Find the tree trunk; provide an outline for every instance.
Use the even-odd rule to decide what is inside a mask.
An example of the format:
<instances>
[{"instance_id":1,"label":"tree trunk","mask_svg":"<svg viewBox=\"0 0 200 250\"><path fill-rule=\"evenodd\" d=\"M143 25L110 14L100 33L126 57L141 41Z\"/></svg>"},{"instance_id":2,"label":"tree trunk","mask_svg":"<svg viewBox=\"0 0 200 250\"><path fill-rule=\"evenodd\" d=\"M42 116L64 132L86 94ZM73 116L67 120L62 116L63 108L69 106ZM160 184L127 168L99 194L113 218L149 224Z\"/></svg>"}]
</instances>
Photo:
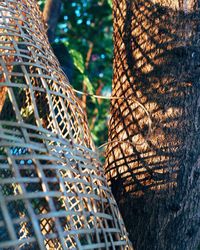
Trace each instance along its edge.
<instances>
[{"instance_id":1,"label":"tree trunk","mask_svg":"<svg viewBox=\"0 0 200 250\"><path fill-rule=\"evenodd\" d=\"M47 30L47 34L49 42L50 42L54 52L61 65L61 67L64 72L67 76L70 82L74 81L73 80L74 69L73 60L70 55L67 48L62 42L56 43L54 43L56 29L58 22L59 16L60 18L61 12L62 0L46 0L45 6L43 12L44 21L46 22L48 28Z\"/></svg>"},{"instance_id":2,"label":"tree trunk","mask_svg":"<svg viewBox=\"0 0 200 250\"><path fill-rule=\"evenodd\" d=\"M194 1L138 0L113 0L114 28L114 62L113 95L122 97L111 101L111 118L109 128L109 143L106 154L106 175L119 205L126 224L129 230L130 237L136 250L159 249L193 250L197 248L200 241L200 111L200 92L199 75L200 60L199 19L199 3Z\"/></svg>"},{"instance_id":3,"label":"tree trunk","mask_svg":"<svg viewBox=\"0 0 200 250\"><path fill-rule=\"evenodd\" d=\"M43 12L44 20L47 23L48 27L47 33L50 44L51 43L54 41L56 28L57 24L61 11L61 5L62 1L60 0L46 0L46 2L45 7Z\"/></svg>"}]
</instances>

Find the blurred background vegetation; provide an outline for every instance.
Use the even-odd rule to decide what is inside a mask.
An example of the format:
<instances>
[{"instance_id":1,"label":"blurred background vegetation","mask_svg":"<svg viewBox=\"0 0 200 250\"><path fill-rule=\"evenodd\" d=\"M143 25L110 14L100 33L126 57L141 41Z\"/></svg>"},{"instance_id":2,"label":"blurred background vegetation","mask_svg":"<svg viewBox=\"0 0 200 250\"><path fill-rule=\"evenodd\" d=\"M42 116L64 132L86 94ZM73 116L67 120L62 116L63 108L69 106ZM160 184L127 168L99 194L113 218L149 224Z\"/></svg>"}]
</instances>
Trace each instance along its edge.
<instances>
[{"instance_id":1,"label":"blurred background vegetation","mask_svg":"<svg viewBox=\"0 0 200 250\"><path fill-rule=\"evenodd\" d=\"M61 2L61 6L56 26L55 33L50 40L53 49L64 71L68 77L71 84L75 89L92 94L107 96L110 96L111 92L113 47L112 42L112 19L111 0L79 0L69 1L63 0ZM87 113L89 124L95 144L98 146L107 141L107 125L109 117L109 100L101 100L80 95L79 97ZM42 11L43 11L45 4L45 0L38 1Z\"/></svg>"}]
</instances>

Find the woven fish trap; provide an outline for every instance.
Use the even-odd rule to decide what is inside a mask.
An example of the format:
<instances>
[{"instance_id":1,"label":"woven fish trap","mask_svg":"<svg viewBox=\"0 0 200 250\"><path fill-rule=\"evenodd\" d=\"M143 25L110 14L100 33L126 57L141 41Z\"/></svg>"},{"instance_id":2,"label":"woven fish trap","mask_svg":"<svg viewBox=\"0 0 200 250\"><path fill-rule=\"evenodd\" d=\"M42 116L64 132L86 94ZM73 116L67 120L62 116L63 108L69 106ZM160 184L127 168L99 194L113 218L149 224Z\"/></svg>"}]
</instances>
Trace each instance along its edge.
<instances>
[{"instance_id":1,"label":"woven fish trap","mask_svg":"<svg viewBox=\"0 0 200 250\"><path fill-rule=\"evenodd\" d=\"M0 2L0 94L1 98L0 107L0 249L132 249L131 245L128 240L127 233L116 203L104 177L104 173L90 135L85 114L67 79L62 71L56 58L53 53L48 41L45 28L39 8L35 0L6 0Z\"/></svg>"}]
</instances>

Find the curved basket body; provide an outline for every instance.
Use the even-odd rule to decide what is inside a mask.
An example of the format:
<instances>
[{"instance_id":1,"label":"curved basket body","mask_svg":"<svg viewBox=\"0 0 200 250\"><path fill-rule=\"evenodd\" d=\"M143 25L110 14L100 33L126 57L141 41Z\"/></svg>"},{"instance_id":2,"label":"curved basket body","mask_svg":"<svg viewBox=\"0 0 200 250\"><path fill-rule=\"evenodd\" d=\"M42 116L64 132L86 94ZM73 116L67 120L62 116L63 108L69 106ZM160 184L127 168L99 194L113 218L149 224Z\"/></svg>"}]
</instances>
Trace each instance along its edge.
<instances>
[{"instance_id":1,"label":"curved basket body","mask_svg":"<svg viewBox=\"0 0 200 250\"><path fill-rule=\"evenodd\" d=\"M87 124L86 117L67 79L64 75L49 45L44 24L36 0L7 0L0 3L0 93L2 97L0 105L0 249L131 249L128 240L126 231L115 201L107 185L104 174L93 145Z\"/></svg>"}]
</instances>

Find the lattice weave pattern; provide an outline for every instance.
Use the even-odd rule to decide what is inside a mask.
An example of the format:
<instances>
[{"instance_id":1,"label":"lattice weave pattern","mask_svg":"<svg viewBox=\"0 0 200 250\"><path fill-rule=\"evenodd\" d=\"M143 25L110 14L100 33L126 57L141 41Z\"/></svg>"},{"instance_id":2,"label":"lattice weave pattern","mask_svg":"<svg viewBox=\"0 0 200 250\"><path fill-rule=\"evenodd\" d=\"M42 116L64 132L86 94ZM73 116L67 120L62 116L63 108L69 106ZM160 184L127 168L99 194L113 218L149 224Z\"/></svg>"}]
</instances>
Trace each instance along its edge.
<instances>
[{"instance_id":1,"label":"lattice weave pattern","mask_svg":"<svg viewBox=\"0 0 200 250\"><path fill-rule=\"evenodd\" d=\"M119 97L111 100L111 117L109 127L109 140L106 155L106 173L108 181L117 200L127 227L130 232L131 239L136 249L144 250L149 249L197 249L199 244L199 216L200 206L199 197L200 189L199 178L193 173L199 173L200 161L200 71L199 63L200 59L200 0L113 0L114 34L113 97ZM191 228L193 229L192 234L187 235Z\"/></svg>"},{"instance_id":2,"label":"lattice weave pattern","mask_svg":"<svg viewBox=\"0 0 200 250\"><path fill-rule=\"evenodd\" d=\"M95 151L87 125L87 120L78 100L75 96L67 79L62 72L49 44L39 8L34 0L6 0L0 2L0 92L8 95L1 100L0 123L0 249L131 249L125 228L114 199L104 177L104 173Z\"/></svg>"},{"instance_id":3,"label":"lattice weave pattern","mask_svg":"<svg viewBox=\"0 0 200 250\"><path fill-rule=\"evenodd\" d=\"M124 99L111 100L111 117L109 129L109 141L114 142L109 144L106 156L107 160L106 169L108 181L112 186L115 194L122 197L126 194L141 196L148 192L172 189L177 187L178 174L182 166L182 157L185 152L186 138L192 131L191 121L195 119L195 112L193 103L197 102L199 75L197 63L199 59L199 14L197 10L197 1L188 1L187 10L182 1L174 0L165 1L159 0L136 0L132 1L126 0L113 0L114 29L114 61L113 96L124 97ZM152 126L149 134L149 118ZM124 141L120 144L114 141Z\"/></svg>"}]
</instances>

